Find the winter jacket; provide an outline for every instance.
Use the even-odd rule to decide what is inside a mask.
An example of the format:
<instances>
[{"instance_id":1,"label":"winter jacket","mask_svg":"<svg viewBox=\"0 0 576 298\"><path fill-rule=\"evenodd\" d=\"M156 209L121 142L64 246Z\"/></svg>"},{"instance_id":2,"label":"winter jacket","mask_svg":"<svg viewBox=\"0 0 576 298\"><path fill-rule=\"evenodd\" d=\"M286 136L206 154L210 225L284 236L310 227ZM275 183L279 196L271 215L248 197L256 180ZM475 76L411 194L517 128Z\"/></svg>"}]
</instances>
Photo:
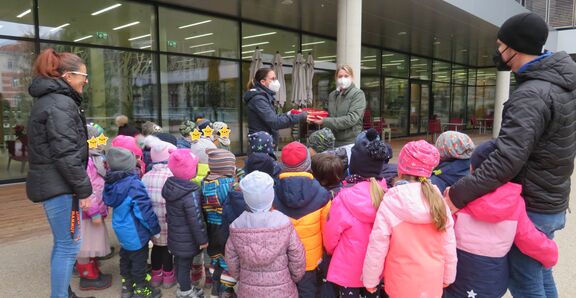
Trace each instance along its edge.
<instances>
[{"instance_id":1,"label":"winter jacket","mask_svg":"<svg viewBox=\"0 0 576 298\"><path fill-rule=\"evenodd\" d=\"M92 193L92 187L86 171L88 160L88 150L85 113L81 108L82 97L63 80L37 76L33 81L29 88L30 95L37 98L30 113L28 124L28 155L29 167L26 186L27 195L32 202L41 202L59 195L66 194L73 194L79 199L88 198Z\"/></svg>"},{"instance_id":2,"label":"winter jacket","mask_svg":"<svg viewBox=\"0 0 576 298\"><path fill-rule=\"evenodd\" d=\"M454 281L456 273L456 245L453 227L453 222L448 206L446 205L447 222L444 231L438 231L433 224L429 208L423 196L420 183L410 183L394 187L386 192L377 213L373 229L371 233L362 273L363 284L368 288L376 287L384 276L385 290L391 298L401 297L403 298L442 297L443 284L450 284Z\"/></svg>"},{"instance_id":3,"label":"winter jacket","mask_svg":"<svg viewBox=\"0 0 576 298\"><path fill-rule=\"evenodd\" d=\"M113 208L112 225L116 235L123 249L130 251L138 250L147 245L151 237L160 233L160 227L158 223L158 219L152 208L152 203L144 185L137 175L135 171L128 172L116 171L112 171L107 174L103 198L105 204Z\"/></svg>"},{"instance_id":4,"label":"winter jacket","mask_svg":"<svg viewBox=\"0 0 576 298\"><path fill-rule=\"evenodd\" d=\"M274 105L274 92L257 82L254 87L244 94L244 101L247 107L248 115L248 124L249 134L255 133L259 131L263 131L267 132L273 137L274 143L277 147L279 139L278 129L288 128L305 120L307 116L307 113L303 113L291 115L285 113L283 114L277 114Z\"/></svg>"},{"instance_id":5,"label":"winter jacket","mask_svg":"<svg viewBox=\"0 0 576 298\"><path fill-rule=\"evenodd\" d=\"M278 184L275 185L275 197L273 206L277 210L283 213L290 218L306 250L306 271L314 270L322 260L323 249L322 236L322 228L327 218L330 207L331 194L322 187L317 180L313 178L312 174L305 172L287 172L280 174Z\"/></svg>"},{"instance_id":6,"label":"winter jacket","mask_svg":"<svg viewBox=\"0 0 576 298\"><path fill-rule=\"evenodd\" d=\"M238 297L283 297L298 298L296 283L304 276L306 260L304 248L293 226L285 215L277 211L257 213L246 212L233 222L230 228L230 238L226 245L226 252L225 257L230 275L238 280L238 288L237 293Z\"/></svg>"},{"instance_id":7,"label":"winter jacket","mask_svg":"<svg viewBox=\"0 0 576 298\"><path fill-rule=\"evenodd\" d=\"M234 189L234 178L230 177L222 177L215 180L204 180L202 183L202 208L206 217L209 243L207 250L208 255L213 258L221 257L224 253L226 242L226 235L222 225L222 212L223 206L228 197L229 193Z\"/></svg>"},{"instance_id":8,"label":"winter jacket","mask_svg":"<svg viewBox=\"0 0 576 298\"><path fill-rule=\"evenodd\" d=\"M166 163L159 163L154 165L152 169L143 176L142 181L145 185L152 202L153 209L158 218L159 224L161 228L160 238L153 238L152 241L157 246L168 246L168 230L166 218L166 202L162 194L162 190L165 183L168 178L173 176L173 175Z\"/></svg>"},{"instance_id":9,"label":"winter jacket","mask_svg":"<svg viewBox=\"0 0 576 298\"><path fill-rule=\"evenodd\" d=\"M464 177L470 174L470 159L453 159L455 160L442 161L436 168L433 172L433 174L430 178L431 182L438 187L442 194L446 188L451 186L463 177Z\"/></svg>"},{"instance_id":10,"label":"winter jacket","mask_svg":"<svg viewBox=\"0 0 576 298\"><path fill-rule=\"evenodd\" d=\"M362 131L363 123L363 118L366 106L366 99L363 91L353 84L343 91L335 90L329 94L328 101L325 106L329 113L330 117L324 118L323 123L324 127L330 128L333 132L336 140L335 144L338 146L354 143L357 135Z\"/></svg>"},{"instance_id":11,"label":"winter jacket","mask_svg":"<svg viewBox=\"0 0 576 298\"><path fill-rule=\"evenodd\" d=\"M92 195L89 198L90 202L90 206L88 210L84 210L83 213L84 218L92 218L97 216L106 217L108 214L108 208L102 199L104 188L105 182L104 177L99 174L92 158L97 158L101 159L104 157L101 155L90 156L88 163L87 173L91 183L93 191Z\"/></svg>"},{"instance_id":12,"label":"winter jacket","mask_svg":"<svg viewBox=\"0 0 576 298\"><path fill-rule=\"evenodd\" d=\"M166 204L168 231L168 247L172 254L179 257L194 257L200 253L199 246L208 242L208 238L207 233L202 215L199 187L194 183L190 181L173 177L167 179L162 190L162 196L166 199Z\"/></svg>"},{"instance_id":13,"label":"winter jacket","mask_svg":"<svg viewBox=\"0 0 576 298\"><path fill-rule=\"evenodd\" d=\"M197 169L197 173L196 177L193 178L192 181L193 182L201 188L202 182L208 174L209 172L209 168L208 164L205 164L199 163Z\"/></svg>"},{"instance_id":14,"label":"winter jacket","mask_svg":"<svg viewBox=\"0 0 576 298\"><path fill-rule=\"evenodd\" d=\"M153 162L151 156L151 148L149 147L144 147L142 150L142 161L145 165L145 167L143 173L146 173L152 170L153 164Z\"/></svg>"},{"instance_id":15,"label":"winter jacket","mask_svg":"<svg viewBox=\"0 0 576 298\"><path fill-rule=\"evenodd\" d=\"M508 284L508 263L506 257L513 243L525 254L549 268L556 264L558 257L558 249L554 241L547 238L545 234L539 231L527 216L524 201L521 195L521 185L512 183L506 183L493 192L475 200L455 214L456 218L454 228L458 248L462 257L459 261L456 281L446 291L458 297L465 295L471 288L481 297L502 297L506 291ZM474 268L473 270L464 268Z\"/></svg>"},{"instance_id":16,"label":"winter jacket","mask_svg":"<svg viewBox=\"0 0 576 298\"><path fill-rule=\"evenodd\" d=\"M176 147L179 149L185 148L186 149L190 149L192 144L190 140L184 137L179 137L177 140L177 142Z\"/></svg>"},{"instance_id":17,"label":"winter jacket","mask_svg":"<svg viewBox=\"0 0 576 298\"><path fill-rule=\"evenodd\" d=\"M332 256L328 271L327 280L341 286L356 288L364 287L361 278L360 280L365 255L377 210L372 203L370 195L370 182L365 181L356 184L350 187L343 188L332 202L328 219L323 230L323 234L324 246L328 254ZM386 181L382 180L380 185L387 190Z\"/></svg>"},{"instance_id":18,"label":"winter jacket","mask_svg":"<svg viewBox=\"0 0 576 298\"><path fill-rule=\"evenodd\" d=\"M222 214L222 230L224 234L224 238L227 239L229 238L229 228L233 221L237 219L244 211L248 211L249 209L245 202L242 191L238 189L237 190L231 191L228 196L228 199L224 202Z\"/></svg>"},{"instance_id":19,"label":"winter jacket","mask_svg":"<svg viewBox=\"0 0 576 298\"><path fill-rule=\"evenodd\" d=\"M127 124L118 128L118 135L122 135L134 137L140 133L138 129L129 124Z\"/></svg>"},{"instance_id":20,"label":"winter jacket","mask_svg":"<svg viewBox=\"0 0 576 298\"><path fill-rule=\"evenodd\" d=\"M464 178L450 188L450 196L456 207L461 208L475 199L493 191L500 186L509 181L521 184L527 210L540 213L558 213L567 210L570 190L571 176L573 170L576 151L576 63L564 52L558 52L546 57L540 58L525 66L523 71L516 74L517 87L504 105L502 123L495 150L473 174Z\"/></svg>"}]
</instances>

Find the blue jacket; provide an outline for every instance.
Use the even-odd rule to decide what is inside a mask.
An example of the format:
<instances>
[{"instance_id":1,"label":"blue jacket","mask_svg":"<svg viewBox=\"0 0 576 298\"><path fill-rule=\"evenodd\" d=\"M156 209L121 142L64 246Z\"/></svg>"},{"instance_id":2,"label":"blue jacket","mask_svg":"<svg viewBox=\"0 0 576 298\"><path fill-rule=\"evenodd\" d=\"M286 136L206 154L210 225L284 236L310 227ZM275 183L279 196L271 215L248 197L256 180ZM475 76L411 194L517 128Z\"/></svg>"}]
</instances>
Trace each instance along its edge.
<instances>
[{"instance_id":1,"label":"blue jacket","mask_svg":"<svg viewBox=\"0 0 576 298\"><path fill-rule=\"evenodd\" d=\"M275 197L273 205L275 209L294 219L299 219L307 215L324 207L332 198L331 193L321 186L319 182L314 178L308 177L308 173L297 172L293 173L282 173L278 182L275 186Z\"/></svg>"},{"instance_id":2,"label":"blue jacket","mask_svg":"<svg viewBox=\"0 0 576 298\"><path fill-rule=\"evenodd\" d=\"M465 176L470 174L470 159L456 159L454 160L444 161L440 163L434 171L430 179L433 184L437 186L442 193L443 193L446 188L451 186L459 180Z\"/></svg>"},{"instance_id":3,"label":"blue jacket","mask_svg":"<svg viewBox=\"0 0 576 298\"><path fill-rule=\"evenodd\" d=\"M228 198L224 203L223 207L222 222L223 231L225 235L225 239L228 239L229 235L229 228L230 224L240 216L244 211L248 211L249 209L244 200L243 193L239 190L234 190L229 193Z\"/></svg>"},{"instance_id":4,"label":"blue jacket","mask_svg":"<svg viewBox=\"0 0 576 298\"><path fill-rule=\"evenodd\" d=\"M118 239L123 249L130 251L138 250L147 245L152 236L160 233L160 228L157 217L153 210L152 203L144 185L135 172L110 171L105 178L105 186L103 196L103 200L105 204L113 208L112 225Z\"/></svg>"}]
</instances>

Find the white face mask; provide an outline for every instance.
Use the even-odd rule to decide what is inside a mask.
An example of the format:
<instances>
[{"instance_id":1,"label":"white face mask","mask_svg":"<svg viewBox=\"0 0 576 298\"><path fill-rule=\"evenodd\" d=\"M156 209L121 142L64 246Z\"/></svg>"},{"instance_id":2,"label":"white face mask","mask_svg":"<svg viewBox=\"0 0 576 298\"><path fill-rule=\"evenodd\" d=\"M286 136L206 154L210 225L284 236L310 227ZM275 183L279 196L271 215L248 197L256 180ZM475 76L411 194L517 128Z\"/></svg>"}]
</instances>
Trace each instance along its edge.
<instances>
[{"instance_id":1,"label":"white face mask","mask_svg":"<svg viewBox=\"0 0 576 298\"><path fill-rule=\"evenodd\" d=\"M343 89L347 89L352 83L352 82L351 78L347 77L340 77L342 78L338 78L337 83L339 88Z\"/></svg>"},{"instance_id":2,"label":"white face mask","mask_svg":"<svg viewBox=\"0 0 576 298\"><path fill-rule=\"evenodd\" d=\"M277 80L275 80L271 82L268 87L271 91L278 92L280 90L281 86L280 82Z\"/></svg>"}]
</instances>

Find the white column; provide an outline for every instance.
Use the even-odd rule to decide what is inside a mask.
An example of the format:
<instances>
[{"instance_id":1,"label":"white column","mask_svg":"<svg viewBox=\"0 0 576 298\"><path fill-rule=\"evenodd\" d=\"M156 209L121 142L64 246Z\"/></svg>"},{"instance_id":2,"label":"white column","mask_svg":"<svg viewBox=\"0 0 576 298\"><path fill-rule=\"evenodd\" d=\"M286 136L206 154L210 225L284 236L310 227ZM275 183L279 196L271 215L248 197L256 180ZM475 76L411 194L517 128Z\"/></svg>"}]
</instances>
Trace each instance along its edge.
<instances>
[{"instance_id":1,"label":"white column","mask_svg":"<svg viewBox=\"0 0 576 298\"><path fill-rule=\"evenodd\" d=\"M493 132L493 137L497 138L501 127L503 107L503 104L507 101L509 97L510 87L510 79L511 71L497 71L496 82L495 107L494 111Z\"/></svg>"},{"instance_id":2,"label":"white column","mask_svg":"<svg viewBox=\"0 0 576 298\"><path fill-rule=\"evenodd\" d=\"M338 0L337 15L337 65L346 64L351 66L354 73L355 81L356 86L360 87L361 40L362 10L362 0Z\"/></svg>"}]
</instances>

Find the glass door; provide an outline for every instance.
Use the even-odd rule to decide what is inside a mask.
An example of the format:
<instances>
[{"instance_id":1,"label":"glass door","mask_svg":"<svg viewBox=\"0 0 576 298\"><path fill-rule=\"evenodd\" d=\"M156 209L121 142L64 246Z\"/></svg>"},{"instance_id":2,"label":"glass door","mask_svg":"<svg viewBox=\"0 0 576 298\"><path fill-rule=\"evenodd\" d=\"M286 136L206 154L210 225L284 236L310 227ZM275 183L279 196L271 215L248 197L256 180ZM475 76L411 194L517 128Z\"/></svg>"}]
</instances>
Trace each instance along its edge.
<instances>
[{"instance_id":1,"label":"glass door","mask_svg":"<svg viewBox=\"0 0 576 298\"><path fill-rule=\"evenodd\" d=\"M423 82L414 81L411 82L410 105L410 134L414 134L425 133L427 129L427 120L429 119L430 87L429 83Z\"/></svg>"}]
</instances>

